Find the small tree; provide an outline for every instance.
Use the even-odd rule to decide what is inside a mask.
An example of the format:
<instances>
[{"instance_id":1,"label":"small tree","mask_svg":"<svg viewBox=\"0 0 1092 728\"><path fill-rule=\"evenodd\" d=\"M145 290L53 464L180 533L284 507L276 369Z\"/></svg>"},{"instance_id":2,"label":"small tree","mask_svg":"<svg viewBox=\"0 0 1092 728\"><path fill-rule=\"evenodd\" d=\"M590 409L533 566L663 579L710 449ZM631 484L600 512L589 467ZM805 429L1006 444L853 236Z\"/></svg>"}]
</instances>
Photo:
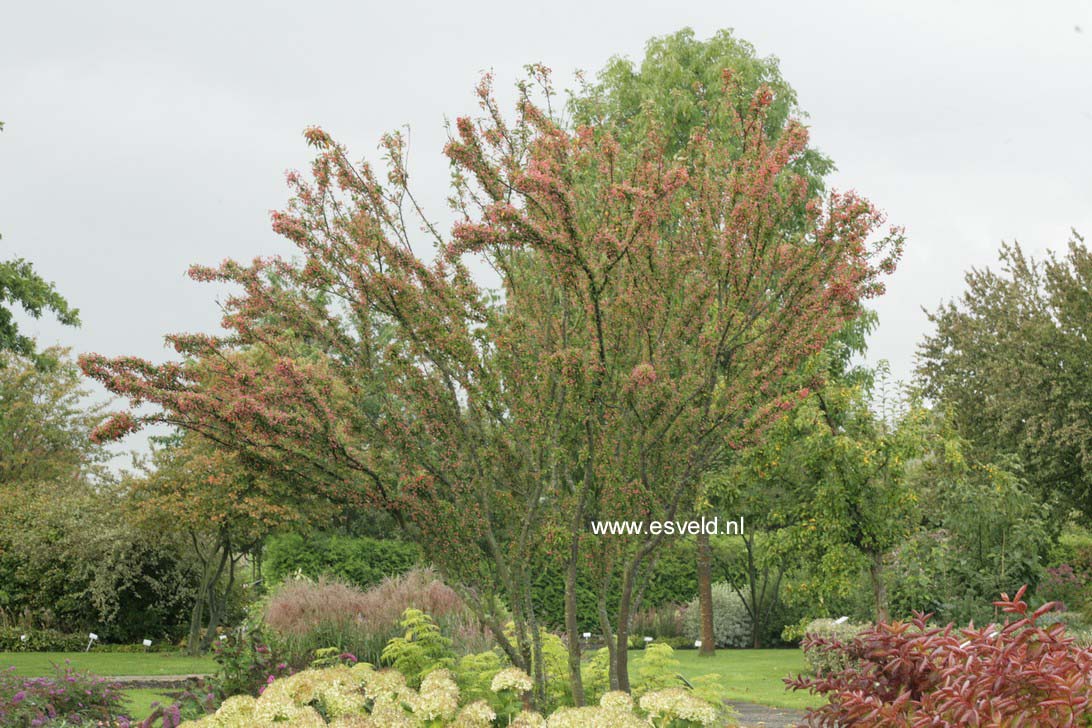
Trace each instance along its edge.
<instances>
[{"instance_id":1,"label":"small tree","mask_svg":"<svg viewBox=\"0 0 1092 728\"><path fill-rule=\"evenodd\" d=\"M275 529L303 522L305 514L317 512L323 503L313 501L294 484L266 476L246 466L238 453L224 450L195 433L170 439L152 455L152 468L143 476L128 480L128 508L133 519L143 527L174 534L181 544L188 545L198 565L187 646L192 655L207 650L225 614L237 577L237 568L244 559L254 555L265 537Z\"/></svg>"}]
</instances>

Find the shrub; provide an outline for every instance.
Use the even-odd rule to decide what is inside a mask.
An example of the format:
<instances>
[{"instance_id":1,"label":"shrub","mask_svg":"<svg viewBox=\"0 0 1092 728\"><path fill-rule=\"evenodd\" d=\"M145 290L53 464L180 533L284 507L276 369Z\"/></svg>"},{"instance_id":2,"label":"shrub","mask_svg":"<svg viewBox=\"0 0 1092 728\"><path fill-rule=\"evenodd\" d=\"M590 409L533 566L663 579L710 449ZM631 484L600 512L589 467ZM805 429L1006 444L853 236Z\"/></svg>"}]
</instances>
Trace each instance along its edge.
<instances>
[{"instance_id":1,"label":"shrub","mask_svg":"<svg viewBox=\"0 0 1092 728\"><path fill-rule=\"evenodd\" d=\"M744 603L727 583L719 582L712 585L714 632L716 647L727 648L747 647L751 645L750 619ZM696 597L687 607L684 617L684 629L687 638L692 642L701 638L700 609Z\"/></svg>"},{"instance_id":2,"label":"shrub","mask_svg":"<svg viewBox=\"0 0 1092 728\"><path fill-rule=\"evenodd\" d=\"M818 675L841 671L850 666L849 652L841 649L830 649L830 645L847 643L866 629L867 625L848 622L841 622L831 619L817 619L808 623L804 629L805 640L810 637L807 643L811 646L804 651L805 661L813 675Z\"/></svg>"},{"instance_id":3,"label":"shrub","mask_svg":"<svg viewBox=\"0 0 1092 728\"><path fill-rule=\"evenodd\" d=\"M263 567L268 578L274 583L298 574L314 579L329 577L365 589L381 582L384 578L398 576L412 569L420 560L420 549L414 544L395 540L345 536L336 534L312 534L306 537L295 532L275 536L267 540L263 553Z\"/></svg>"},{"instance_id":4,"label":"shrub","mask_svg":"<svg viewBox=\"0 0 1092 728\"><path fill-rule=\"evenodd\" d=\"M298 726L392 726L396 725L459 726L466 728L490 728L499 716L487 702L463 694L447 669L434 670L423 680L419 691L407 686L404 675L394 670L377 671L363 662L351 668L341 666L318 670L308 670L275 681L257 698L242 696L230 698L212 715L184 725L188 728L223 728L270 724ZM631 697L623 693L611 692L602 696L599 705L582 708L562 708L550 715L548 724L540 714L524 709L503 724L514 727L599 725L634 728L651 724L637 712ZM718 724L718 710L688 690L676 687L650 692L641 697L640 708L657 725L685 728ZM494 687L502 702L510 703L531 681L525 674L511 669L502 672Z\"/></svg>"},{"instance_id":5,"label":"shrub","mask_svg":"<svg viewBox=\"0 0 1092 728\"><path fill-rule=\"evenodd\" d=\"M222 697L241 694L257 695L263 686L277 677L290 674L292 667L286 659L277 655L262 639L259 631L226 635L213 643L213 655L218 667L213 683L215 691Z\"/></svg>"},{"instance_id":6,"label":"shrub","mask_svg":"<svg viewBox=\"0 0 1092 728\"><path fill-rule=\"evenodd\" d=\"M1060 622L1043 629L1037 621L1056 605L1048 604L1032 612L1024 600L1025 586L1010 600L1006 594L995 605L1012 618L1007 624L979 628L929 627L926 615L917 614L910 622L881 623L867 629L851 640L810 636L804 639L805 651L817 648L844 650L848 655L849 667L837 672L785 680L790 687L827 696L829 703L810 712L809 720L816 725L892 726L957 725L1077 725L1092 705L1092 653L1076 645Z\"/></svg>"},{"instance_id":7,"label":"shrub","mask_svg":"<svg viewBox=\"0 0 1092 728\"><path fill-rule=\"evenodd\" d=\"M443 636L439 627L430 616L418 610L410 608L404 612L400 625L404 631L404 635L392 639L383 650L381 657L384 664L391 665L406 677L410 685L416 687L427 674L435 669L451 667L454 663L454 654L451 649L451 640Z\"/></svg>"},{"instance_id":8,"label":"shrub","mask_svg":"<svg viewBox=\"0 0 1092 728\"><path fill-rule=\"evenodd\" d=\"M634 693L638 695L655 690L678 686L678 680L677 676L680 665L679 661L674 658L674 650L666 644L656 643L648 646L636 662L636 678L634 682Z\"/></svg>"},{"instance_id":9,"label":"shrub","mask_svg":"<svg viewBox=\"0 0 1092 728\"><path fill-rule=\"evenodd\" d=\"M169 704L152 703L152 713L139 724L139 728L176 728L184 722L199 719L215 712L220 704L213 693L199 690L188 690L183 692Z\"/></svg>"},{"instance_id":10,"label":"shrub","mask_svg":"<svg viewBox=\"0 0 1092 728\"><path fill-rule=\"evenodd\" d=\"M55 675L47 677L20 677L14 674L14 668L0 672L0 726L37 726L55 722L68 726L99 725L117 720L124 725L129 725L122 706L124 699L119 685L106 679L74 670L68 664L56 667Z\"/></svg>"},{"instance_id":11,"label":"shrub","mask_svg":"<svg viewBox=\"0 0 1092 728\"><path fill-rule=\"evenodd\" d=\"M1084 604L1085 579L1075 572L1074 568L1068 564L1063 563L1056 567L1047 568L1043 577L1038 586L1037 595L1045 601L1053 601L1061 603L1064 610L1073 610L1081 608Z\"/></svg>"},{"instance_id":12,"label":"shrub","mask_svg":"<svg viewBox=\"0 0 1092 728\"><path fill-rule=\"evenodd\" d=\"M0 652L68 652L81 651L86 647L88 638L86 634L81 635L64 633L50 629L32 629L13 627L0 627Z\"/></svg>"}]
</instances>

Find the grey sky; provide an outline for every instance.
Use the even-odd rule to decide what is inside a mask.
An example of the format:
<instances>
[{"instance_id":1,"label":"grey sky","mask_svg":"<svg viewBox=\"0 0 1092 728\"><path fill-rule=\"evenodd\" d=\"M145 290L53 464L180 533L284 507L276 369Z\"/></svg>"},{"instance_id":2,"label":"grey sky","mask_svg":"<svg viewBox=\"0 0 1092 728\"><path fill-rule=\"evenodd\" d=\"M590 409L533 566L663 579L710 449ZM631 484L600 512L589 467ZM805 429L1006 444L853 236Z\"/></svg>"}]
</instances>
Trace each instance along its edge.
<instances>
[{"instance_id":1,"label":"grey sky","mask_svg":"<svg viewBox=\"0 0 1092 728\"><path fill-rule=\"evenodd\" d=\"M1072 227L1092 236L1092 2L1074 0L1051 2L590 2L517 3L469 0L459 3L373 2L153 3L12 3L5 6L0 32L0 203L0 258L27 256L82 312L84 326L70 331L47 321L27 326L45 344L62 343L76 350L164 358L163 333L216 329L215 290L184 277L189 263L291 252L269 229L268 212L285 202L284 170L304 167L310 157L300 131L317 123L348 144L354 155L376 159L376 142L383 131L410 124L414 183L439 217L446 188L442 118L475 111L472 89L482 70L493 69L499 85L508 86L527 62L546 62L564 87L574 69L597 70L613 53L639 58L646 39L691 25L701 37L728 26L764 54L776 55L809 115L813 141L839 164L832 185L862 191L908 231L907 254L878 308L882 326L872 340L872 358L890 359L896 376L907 377L926 322L920 309L958 295L966 267L993 264L999 241L1017 239L1033 252L1062 248Z\"/></svg>"}]
</instances>

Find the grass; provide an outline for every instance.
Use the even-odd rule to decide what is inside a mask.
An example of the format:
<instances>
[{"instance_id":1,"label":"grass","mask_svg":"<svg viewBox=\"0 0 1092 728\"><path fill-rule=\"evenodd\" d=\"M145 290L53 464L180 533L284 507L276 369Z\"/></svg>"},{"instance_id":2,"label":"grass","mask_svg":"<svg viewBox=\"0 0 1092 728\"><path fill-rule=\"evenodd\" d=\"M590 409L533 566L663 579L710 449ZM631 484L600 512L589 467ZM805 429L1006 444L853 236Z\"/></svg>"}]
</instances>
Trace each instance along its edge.
<instances>
[{"instance_id":1,"label":"grass","mask_svg":"<svg viewBox=\"0 0 1092 728\"><path fill-rule=\"evenodd\" d=\"M217 666L211 657L192 657L170 652L150 653L138 653L76 652L70 653L0 652L0 669L6 669L14 666L16 674L29 677L53 674L53 664L63 664L67 659L75 669L105 676L149 676L172 675L212 674Z\"/></svg>"},{"instance_id":2,"label":"grass","mask_svg":"<svg viewBox=\"0 0 1092 728\"><path fill-rule=\"evenodd\" d=\"M800 649L741 649L729 650L719 649L713 657L699 657L697 650L677 650L673 656L681 663L679 672L688 679L711 673L720 675L724 699L785 708L804 709L820 705L824 702L823 698L802 692L791 692L785 689L782 678L807 671ZM631 674L633 674L635 662L640 656L640 650L633 650L630 657Z\"/></svg>"},{"instance_id":3,"label":"grass","mask_svg":"<svg viewBox=\"0 0 1092 728\"><path fill-rule=\"evenodd\" d=\"M154 689L147 689L135 688L123 691L129 701L126 707L131 717L136 720L143 720L150 715L152 708L152 703L157 703L168 705L174 702L173 697Z\"/></svg>"},{"instance_id":4,"label":"grass","mask_svg":"<svg viewBox=\"0 0 1092 728\"><path fill-rule=\"evenodd\" d=\"M679 673L689 679L712 673L719 674L725 699L778 707L802 709L822 704L822 699L806 693L797 693L786 691L780 678L805 671L805 665L801 651L796 649L740 650L718 650L712 658L699 657L697 650L677 650L674 656L680 663ZM28 677L52 674L52 663L62 664L67 658L75 668L106 676L127 675L173 675L208 674L215 671L215 662L209 657L191 657L173 653L19 653L1 652L0 669L14 666L17 673ZM131 710L134 716L142 718L149 714L152 701L164 701L166 696L154 689L132 689L125 692L132 701ZM631 670L635 670L642 651L634 650L630 659Z\"/></svg>"}]
</instances>

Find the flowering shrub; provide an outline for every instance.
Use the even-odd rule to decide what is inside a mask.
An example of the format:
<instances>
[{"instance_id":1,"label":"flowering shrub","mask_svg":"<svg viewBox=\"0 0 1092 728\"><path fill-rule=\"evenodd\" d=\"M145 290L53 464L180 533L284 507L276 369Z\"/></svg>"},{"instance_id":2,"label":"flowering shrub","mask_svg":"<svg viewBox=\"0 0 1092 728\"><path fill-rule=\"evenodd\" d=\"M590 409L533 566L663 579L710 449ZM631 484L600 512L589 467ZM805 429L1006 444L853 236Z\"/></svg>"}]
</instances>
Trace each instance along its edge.
<instances>
[{"instance_id":1,"label":"flowering shrub","mask_svg":"<svg viewBox=\"0 0 1092 728\"><path fill-rule=\"evenodd\" d=\"M266 644L258 630L227 635L213 643L213 655L218 667L214 680L215 690L222 696L245 694L256 695L267 684L277 678L292 673L292 667Z\"/></svg>"},{"instance_id":2,"label":"flowering shrub","mask_svg":"<svg viewBox=\"0 0 1092 728\"><path fill-rule=\"evenodd\" d=\"M122 707L124 699L118 685L103 678L76 671L67 665L57 667L55 676L27 678L16 676L13 668L0 672L0 725L33 727L58 724L69 726L99 725L101 721L126 727L130 724Z\"/></svg>"},{"instance_id":3,"label":"flowering shrub","mask_svg":"<svg viewBox=\"0 0 1092 728\"><path fill-rule=\"evenodd\" d=\"M1005 594L994 604L1012 617L1007 624L979 628L929 627L926 615L917 614L910 622L879 623L849 641L812 635L804 639L805 650L834 649L846 652L851 664L839 672L785 680L790 687L827 696L829 703L809 713L810 723L823 726L860 726L919 727L941 725L1063 726L1079 724L1092 706L1092 653L1076 645L1060 623L1044 628L1036 622L1056 605L1051 603L1032 612L1023 600L1025 586L1011 599Z\"/></svg>"},{"instance_id":4,"label":"flowering shrub","mask_svg":"<svg viewBox=\"0 0 1092 728\"><path fill-rule=\"evenodd\" d=\"M342 728L439 728L446 726L465 728L491 728L498 715L486 701L476 700L460 704L460 691L450 672L442 668L426 674L418 691L408 686L404 675L392 669L378 671L364 662L350 668L344 665L319 670L309 669L275 681L258 697L238 696L227 699L215 714L182 724L186 728L247 728L278 723L300 727L335 726ZM715 708L679 687L645 694L640 701L640 714L626 693L610 692L603 696L598 706L559 709L547 718L528 709L517 713L507 725L514 728L658 727L687 728L714 725L718 716ZM531 684L525 673L509 669L501 671L493 680L498 691L521 690Z\"/></svg>"}]
</instances>

